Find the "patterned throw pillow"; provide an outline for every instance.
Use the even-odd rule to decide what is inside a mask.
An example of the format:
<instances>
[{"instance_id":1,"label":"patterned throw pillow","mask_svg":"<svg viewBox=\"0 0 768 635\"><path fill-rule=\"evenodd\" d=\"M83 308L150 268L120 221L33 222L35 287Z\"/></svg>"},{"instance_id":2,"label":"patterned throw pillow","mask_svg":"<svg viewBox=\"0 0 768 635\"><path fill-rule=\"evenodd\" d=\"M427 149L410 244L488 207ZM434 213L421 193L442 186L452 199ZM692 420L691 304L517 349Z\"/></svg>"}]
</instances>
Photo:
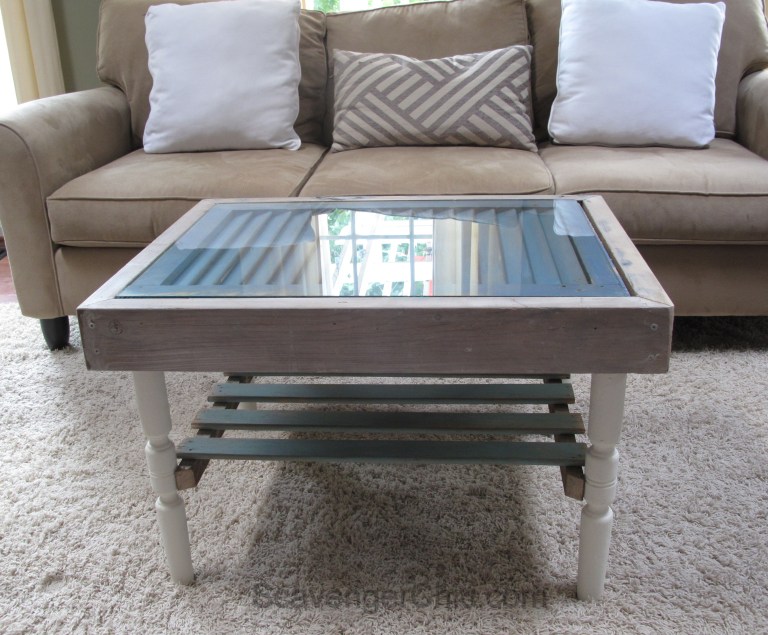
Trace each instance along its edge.
<instances>
[{"instance_id":1,"label":"patterned throw pillow","mask_svg":"<svg viewBox=\"0 0 768 635\"><path fill-rule=\"evenodd\" d=\"M419 60L395 54L363 53L333 50L333 63L335 85L334 106L335 110L332 152L365 147L410 145L458 145L491 146L536 151L531 121L530 72L531 46L513 46L504 49L431 60Z\"/></svg>"}]
</instances>

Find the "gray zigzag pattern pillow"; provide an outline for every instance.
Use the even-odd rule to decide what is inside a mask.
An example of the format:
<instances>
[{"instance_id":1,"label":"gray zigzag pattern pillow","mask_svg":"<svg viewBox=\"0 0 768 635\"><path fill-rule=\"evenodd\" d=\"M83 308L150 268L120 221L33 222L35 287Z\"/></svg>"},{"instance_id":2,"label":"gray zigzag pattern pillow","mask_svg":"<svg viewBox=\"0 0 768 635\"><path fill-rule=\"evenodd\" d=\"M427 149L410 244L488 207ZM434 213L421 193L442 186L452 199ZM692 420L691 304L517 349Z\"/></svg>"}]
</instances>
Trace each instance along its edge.
<instances>
[{"instance_id":1,"label":"gray zigzag pattern pillow","mask_svg":"<svg viewBox=\"0 0 768 635\"><path fill-rule=\"evenodd\" d=\"M333 50L333 63L335 87L334 104L335 109L332 152L364 147L407 145L458 145L491 146L537 151L532 128L530 85L531 47L521 45L482 53L466 54L441 59L421 60L394 54L363 53Z\"/></svg>"}]
</instances>

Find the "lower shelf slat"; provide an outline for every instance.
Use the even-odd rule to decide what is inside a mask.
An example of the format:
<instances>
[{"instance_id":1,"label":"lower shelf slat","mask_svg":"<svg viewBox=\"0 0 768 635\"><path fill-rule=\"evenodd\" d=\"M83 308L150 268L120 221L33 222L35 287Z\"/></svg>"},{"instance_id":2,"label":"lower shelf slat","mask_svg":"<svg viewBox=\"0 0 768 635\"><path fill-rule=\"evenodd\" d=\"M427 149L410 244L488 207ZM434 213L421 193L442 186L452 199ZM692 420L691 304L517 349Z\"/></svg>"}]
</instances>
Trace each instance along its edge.
<instances>
[{"instance_id":1,"label":"lower shelf slat","mask_svg":"<svg viewBox=\"0 0 768 635\"><path fill-rule=\"evenodd\" d=\"M202 409L192 423L192 427L216 430L264 430L321 431L384 433L511 434L580 434L585 432L582 416L577 413L560 412L556 413L486 413L436 412L310 411L214 409Z\"/></svg>"},{"instance_id":2,"label":"lower shelf slat","mask_svg":"<svg viewBox=\"0 0 768 635\"><path fill-rule=\"evenodd\" d=\"M338 461L400 463L466 463L583 466L585 461L586 443L522 442L395 441L266 439L235 439L195 437L186 439L177 447L177 455L184 459L236 459L259 460Z\"/></svg>"},{"instance_id":3,"label":"lower shelf slat","mask_svg":"<svg viewBox=\"0 0 768 635\"><path fill-rule=\"evenodd\" d=\"M239 384L225 383L216 385L208 400L214 402L296 402L375 403L440 403L449 404L472 403L523 403L528 404L575 403L572 385L562 383L532 384Z\"/></svg>"}]
</instances>

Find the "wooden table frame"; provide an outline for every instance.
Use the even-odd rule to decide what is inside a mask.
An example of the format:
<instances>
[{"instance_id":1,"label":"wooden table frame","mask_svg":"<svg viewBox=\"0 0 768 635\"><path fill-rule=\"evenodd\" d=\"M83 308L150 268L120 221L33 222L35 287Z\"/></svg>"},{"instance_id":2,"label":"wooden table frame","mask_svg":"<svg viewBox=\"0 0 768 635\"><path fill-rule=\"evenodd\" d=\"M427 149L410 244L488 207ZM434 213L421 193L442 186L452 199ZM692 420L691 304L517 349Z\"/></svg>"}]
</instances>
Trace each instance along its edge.
<instances>
[{"instance_id":1,"label":"wooden table frame","mask_svg":"<svg viewBox=\"0 0 768 635\"><path fill-rule=\"evenodd\" d=\"M163 544L173 580L190 584L194 579L184 504L177 491L175 473L177 466L176 448L170 440L171 421L164 379L164 371L211 371L297 375L443 375L462 376L592 374L583 510L581 520L577 593L579 599L599 599L603 593L613 516L611 507L615 494L626 379L627 373L662 373L668 370L673 313L673 305L601 197L568 197L580 200L630 292L630 297L544 298L515 297L329 298L186 298L127 299L114 297L214 204L224 201L201 201L79 307L78 314L87 366L94 370L133 370L139 414L147 441L146 452ZM500 200L501 196L418 197L432 199ZM419 345L401 347L403 332ZM380 200L411 200L416 197L388 197ZM506 197L512 200L552 198L548 197ZM355 201L342 197L330 200Z\"/></svg>"}]
</instances>

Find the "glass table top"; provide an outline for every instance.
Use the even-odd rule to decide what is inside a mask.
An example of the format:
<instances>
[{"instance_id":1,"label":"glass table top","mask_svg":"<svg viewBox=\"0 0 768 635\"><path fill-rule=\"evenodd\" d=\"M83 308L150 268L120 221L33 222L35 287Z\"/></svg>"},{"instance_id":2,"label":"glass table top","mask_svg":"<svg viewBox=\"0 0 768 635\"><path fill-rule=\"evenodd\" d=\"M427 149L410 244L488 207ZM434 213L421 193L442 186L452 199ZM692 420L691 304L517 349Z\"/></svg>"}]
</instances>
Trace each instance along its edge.
<instances>
[{"instance_id":1,"label":"glass table top","mask_svg":"<svg viewBox=\"0 0 768 635\"><path fill-rule=\"evenodd\" d=\"M580 203L573 199L352 200L222 203L211 208L119 294L121 298L367 296L407 296L610 297L630 295Z\"/></svg>"}]
</instances>

